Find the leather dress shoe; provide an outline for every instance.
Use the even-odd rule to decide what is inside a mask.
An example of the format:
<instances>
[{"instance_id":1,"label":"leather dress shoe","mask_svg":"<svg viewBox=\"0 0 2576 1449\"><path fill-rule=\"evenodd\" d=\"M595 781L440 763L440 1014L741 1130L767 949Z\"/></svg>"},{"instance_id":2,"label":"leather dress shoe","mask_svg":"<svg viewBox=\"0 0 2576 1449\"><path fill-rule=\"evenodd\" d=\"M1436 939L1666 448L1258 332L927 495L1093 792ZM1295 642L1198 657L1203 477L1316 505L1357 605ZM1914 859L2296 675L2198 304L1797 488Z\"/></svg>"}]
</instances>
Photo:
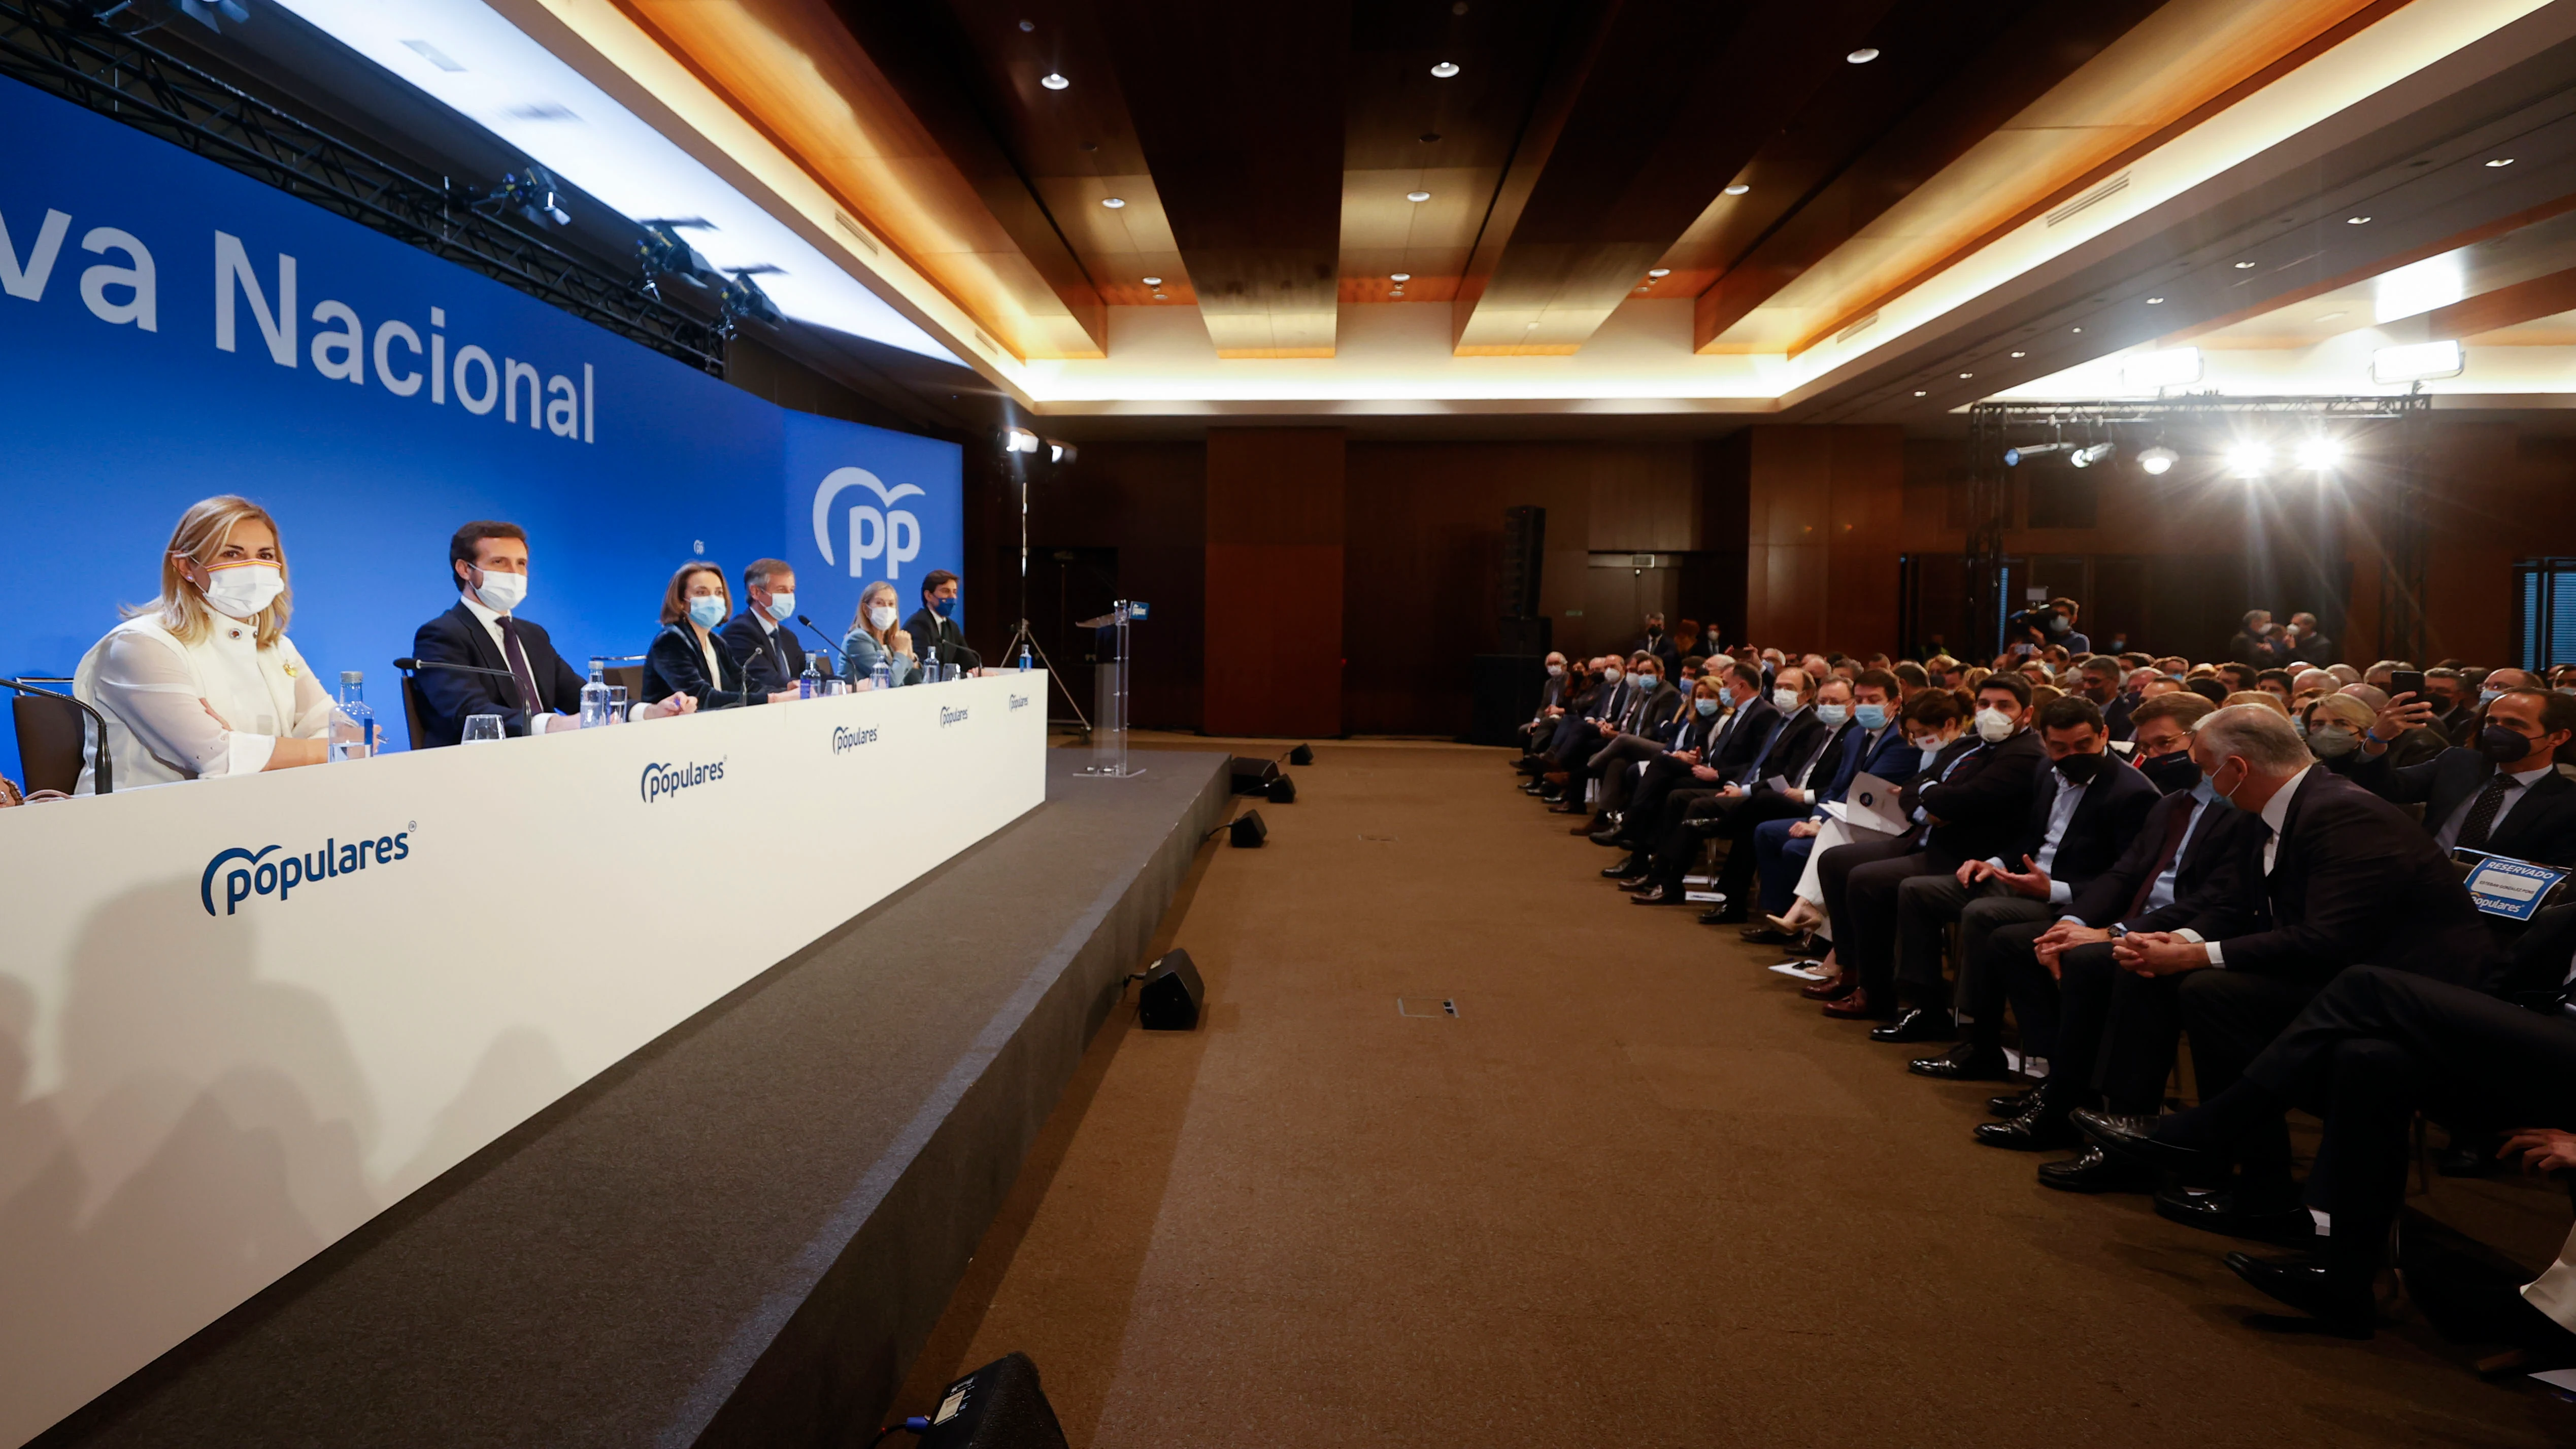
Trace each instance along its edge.
<instances>
[{"instance_id":1,"label":"leather dress shoe","mask_svg":"<svg viewBox=\"0 0 2576 1449\"><path fill-rule=\"evenodd\" d=\"M1590 837L1594 843L1607 847L1617 847L1627 843L1622 835L1624 827L1615 825L1608 828L1591 832Z\"/></svg>"},{"instance_id":2,"label":"leather dress shoe","mask_svg":"<svg viewBox=\"0 0 2576 1449\"><path fill-rule=\"evenodd\" d=\"M2075 1193L2142 1192L2151 1190L2158 1180L2152 1172L2111 1156L2097 1146L2086 1146L2075 1158L2041 1164L2037 1174L2040 1184L2053 1189Z\"/></svg>"},{"instance_id":3,"label":"leather dress shoe","mask_svg":"<svg viewBox=\"0 0 2576 1449\"><path fill-rule=\"evenodd\" d=\"M2309 1259L2268 1260L2238 1251L2225 1255L2226 1265L2247 1283L2274 1300L2310 1316L2314 1324L2301 1326L2346 1339L2365 1340L2374 1335L2376 1314L2371 1281L2362 1275L2338 1271Z\"/></svg>"},{"instance_id":4,"label":"leather dress shoe","mask_svg":"<svg viewBox=\"0 0 2576 1449\"><path fill-rule=\"evenodd\" d=\"M1872 1030L1870 1036L1873 1041L1891 1044L1901 1044L1942 1039L1955 1035L1956 1025L1949 1011L1916 1007L1903 1009L1890 1024Z\"/></svg>"},{"instance_id":5,"label":"leather dress shoe","mask_svg":"<svg viewBox=\"0 0 2576 1449\"><path fill-rule=\"evenodd\" d=\"M1551 813L1590 815L1590 808L1585 806L1579 796L1565 795L1550 803ZM1593 827L1588 822L1571 833L1590 834Z\"/></svg>"},{"instance_id":6,"label":"leather dress shoe","mask_svg":"<svg viewBox=\"0 0 2576 1449\"><path fill-rule=\"evenodd\" d=\"M1660 884L1651 884L1631 895L1631 903L1638 905L1665 905L1683 903L1683 892Z\"/></svg>"},{"instance_id":7,"label":"leather dress shoe","mask_svg":"<svg viewBox=\"0 0 2576 1449\"><path fill-rule=\"evenodd\" d=\"M1604 868L1598 873L1605 879L1623 880L1642 877L1646 872L1646 865L1632 856Z\"/></svg>"},{"instance_id":8,"label":"leather dress shoe","mask_svg":"<svg viewBox=\"0 0 2576 1449\"><path fill-rule=\"evenodd\" d=\"M1833 948L1831 942L1806 934L1791 942L1786 948L1787 954L1808 959L1820 959L1831 953Z\"/></svg>"},{"instance_id":9,"label":"leather dress shoe","mask_svg":"<svg viewBox=\"0 0 2576 1449\"><path fill-rule=\"evenodd\" d=\"M2153 1169L2204 1178L2215 1176L2223 1166L2217 1155L2159 1140L2152 1135L2159 1119L2153 1116L2137 1116L2078 1110L2069 1119L2080 1132L2112 1153Z\"/></svg>"},{"instance_id":10,"label":"leather dress shoe","mask_svg":"<svg viewBox=\"0 0 2576 1449\"><path fill-rule=\"evenodd\" d=\"M1823 1008L1823 1015L1838 1020L1884 1020L1891 1014L1886 1010L1874 1006L1865 987L1855 985L1850 992L1838 998L1829 1000Z\"/></svg>"},{"instance_id":11,"label":"leather dress shoe","mask_svg":"<svg viewBox=\"0 0 2576 1449\"><path fill-rule=\"evenodd\" d=\"M2293 1245L2315 1241L2314 1217L2293 1199L2274 1195L2250 1201L2234 1188L2175 1186L2160 1188L2154 1195L2155 1212L2168 1220L2223 1235Z\"/></svg>"},{"instance_id":12,"label":"leather dress shoe","mask_svg":"<svg viewBox=\"0 0 2576 1449\"><path fill-rule=\"evenodd\" d=\"M1763 945L1788 945L1797 938L1767 925L1747 927L1739 933L1740 939L1750 944Z\"/></svg>"},{"instance_id":13,"label":"leather dress shoe","mask_svg":"<svg viewBox=\"0 0 2576 1449\"><path fill-rule=\"evenodd\" d=\"M1999 1118L2010 1118L2027 1109L2035 1097L2036 1088L2028 1090L1999 1095L1989 1099L1987 1109L1990 1115Z\"/></svg>"},{"instance_id":14,"label":"leather dress shoe","mask_svg":"<svg viewBox=\"0 0 2576 1449\"><path fill-rule=\"evenodd\" d=\"M2048 1151L2077 1145L2079 1139L2064 1117L2048 1105L2045 1094L2040 1094L2023 1112L2007 1120L1982 1123L1973 1128L1972 1137L1982 1145L2014 1151Z\"/></svg>"},{"instance_id":15,"label":"leather dress shoe","mask_svg":"<svg viewBox=\"0 0 2576 1449\"><path fill-rule=\"evenodd\" d=\"M1712 925L1739 925L1748 919L1746 908L1731 901L1722 900L1702 914L1702 923Z\"/></svg>"},{"instance_id":16,"label":"leather dress shoe","mask_svg":"<svg viewBox=\"0 0 2576 1449\"><path fill-rule=\"evenodd\" d=\"M1542 778L1545 783L1561 787L1569 783L1571 779L1570 771L1563 769L1552 769L1543 773Z\"/></svg>"},{"instance_id":17,"label":"leather dress shoe","mask_svg":"<svg viewBox=\"0 0 2576 1449\"><path fill-rule=\"evenodd\" d=\"M1564 797L1563 787L1558 785L1546 785L1538 793L1538 798L1551 805L1561 802Z\"/></svg>"},{"instance_id":18,"label":"leather dress shoe","mask_svg":"<svg viewBox=\"0 0 2576 1449\"><path fill-rule=\"evenodd\" d=\"M1987 1081L2008 1079L2011 1073L2000 1049L1971 1042L1962 1042L1941 1056L1910 1061L1908 1070L1913 1074L1946 1081Z\"/></svg>"},{"instance_id":19,"label":"leather dress shoe","mask_svg":"<svg viewBox=\"0 0 2576 1449\"><path fill-rule=\"evenodd\" d=\"M1541 781L1533 780L1527 784L1521 787L1523 794L1533 796L1541 796L1547 788Z\"/></svg>"},{"instance_id":20,"label":"leather dress shoe","mask_svg":"<svg viewBox=\"0 0 2576 1449\"><path fill-rule=\"evenodd\" d=\"M1800 995L1811 1000L1835 1002L1858 988L1854 979L1847 975L1826 980L1803 983L1799 989Z\"/></svg>"}]
</instances>

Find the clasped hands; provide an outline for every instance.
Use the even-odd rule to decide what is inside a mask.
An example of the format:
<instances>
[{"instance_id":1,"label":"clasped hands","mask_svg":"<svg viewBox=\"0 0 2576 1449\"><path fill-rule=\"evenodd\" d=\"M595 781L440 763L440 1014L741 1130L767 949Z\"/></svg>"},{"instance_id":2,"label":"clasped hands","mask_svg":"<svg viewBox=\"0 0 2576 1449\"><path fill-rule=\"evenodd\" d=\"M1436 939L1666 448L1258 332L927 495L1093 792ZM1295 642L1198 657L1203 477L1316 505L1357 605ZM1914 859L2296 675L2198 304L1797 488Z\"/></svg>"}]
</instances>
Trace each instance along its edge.
<instances>
[{"instance_id":1,"label":"clasped hands","mask_svg":"<svg viewBox=\"0 0 2576 1449\"><path fill-rule=\"evenodd\" d=\"M2204 943L2192 941L2172 932L2131 932L2114 943L2114 964L2144 977L2158 977L2207 968L2210 963Z\"/></svg>"}]
</instances>

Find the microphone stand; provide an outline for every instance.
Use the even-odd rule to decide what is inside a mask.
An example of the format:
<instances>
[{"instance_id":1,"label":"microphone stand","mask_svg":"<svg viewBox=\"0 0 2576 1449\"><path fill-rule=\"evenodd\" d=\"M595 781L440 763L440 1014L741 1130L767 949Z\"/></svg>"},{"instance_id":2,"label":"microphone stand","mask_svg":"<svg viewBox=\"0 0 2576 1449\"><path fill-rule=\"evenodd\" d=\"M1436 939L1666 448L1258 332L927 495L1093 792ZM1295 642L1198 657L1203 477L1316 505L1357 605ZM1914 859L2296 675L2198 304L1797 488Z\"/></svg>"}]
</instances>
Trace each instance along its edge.
<instances>
[{"instance_id":1,"label":"microphone stand","mask_svg":"<svg viewBox=\"0 0 2576 1449\"><path fill-rule=\"evenodd\" d=\"M796 622L813 634L823 645L823 653L827 660L838 659L838 649L829 642L828 638L809 617L800 613L794 617ZM834 673L837 678L841 670L836 666Z\"/></svg>"},{"instance_id":2,"label":"microphone stand","mask_svg":"<svg viewBox=\"0 0 2576 1449\"><path fill-rule=\"evenodd\" d=\"M48 698L69 703L81 710L96 727L98 740L94 774L94 794L104 795L112 792L112 762L109 750L107 726L104 717L95 708L71 695L35 686L14 678L0 677L0 685L22 694Z\"/></svg>"},{"instance_id":3,"label":"microphone stand","mask_svg":"<svg viewBox=\"0 0 2576 1449\"><path fill-rule=\"evenodd\" d=\"M502 678L512 681L513 693L517 692L517 675L507 670L406 657L393 660L393 666L409 675L424 669L437 669ZM532 700L524 711L530 733L535 732L536 702Z\"/></svg>"}]
</instances>

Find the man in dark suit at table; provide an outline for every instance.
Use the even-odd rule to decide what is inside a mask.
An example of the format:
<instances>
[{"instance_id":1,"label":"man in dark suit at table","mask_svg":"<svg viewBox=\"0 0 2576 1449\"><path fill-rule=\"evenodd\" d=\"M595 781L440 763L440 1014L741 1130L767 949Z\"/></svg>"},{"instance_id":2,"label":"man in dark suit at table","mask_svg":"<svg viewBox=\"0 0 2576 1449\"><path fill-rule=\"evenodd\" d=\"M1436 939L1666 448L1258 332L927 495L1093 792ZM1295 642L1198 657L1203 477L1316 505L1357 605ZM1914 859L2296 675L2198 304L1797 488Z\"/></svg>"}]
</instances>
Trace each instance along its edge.
<instances>
[{"instance_id":1,"label":"man in dark suit at table","mask_svg":"<svg viewBox=\"0 0 2576 1449\"><path fill-rule=\"evenodd\" d=\"M2555 771L2554 753L2576 735L2576 697L2536 688L2507 689L2488 705L2484 729L2468 747L2451 747L2420 763L2399 768L2391 760L2390 745L2406 730L2431 718L2433 705L2423 701L2392 702L2364 736L2350 775L2354 782L2397 804L2424 804L2423 827L2441 850L2465 849L2558 866L2576 865L2576 784Z\"/></svg>"},{"instance_id":2,"label":"man in dark suit at table","mask_svg":"<svg viewBox=\"0 0 2576 1449\"><path fill-rule=\"evenodd\" d=\"M763 558L746 567L743 577L747 606L717 633L722 645L745 670L748 690L765 694L796 688L806 666L806 653L792 630L795 612L795 578L791 566L782 560Z\"/></svg>"},{"instance_id":3,"label":"man in dark suit at table","mask_svg":"<svg viewBox=\"0 0 2576 1449\"><path fill-rule=\"evenodd\" d=\"M516 524L486 520L466 523L451 538L450 569L460 593L458 604L417 629L412 654L424 662L453 664L506 672L509 678L437 668L421 669L412 683L420 714L421 738L412 741L415 749L458 745L466 718L480 714L501 715L509 737L578 727L581 690L587 679L558 656L544 628L514 616L528 590L529 550L525 532ZM645 719L690 712L695 702L684 705L635 706L632 717Z\"/></svg>"},{"instance_id":4,"label":"man in dark suit at table","mask_svg":"<svg viewBox=\"0 0 2576 1449\"><path fill-rule=\"evenodd\" d=\"M967 670L981 667L980 655L968 647L954 616L962 588L958 574L942 569L925 576L920 590L924 606L906 621L916 657L927 661L935 648L937 661L943 665L953 664Z\"/></svg>"}]
</instances>

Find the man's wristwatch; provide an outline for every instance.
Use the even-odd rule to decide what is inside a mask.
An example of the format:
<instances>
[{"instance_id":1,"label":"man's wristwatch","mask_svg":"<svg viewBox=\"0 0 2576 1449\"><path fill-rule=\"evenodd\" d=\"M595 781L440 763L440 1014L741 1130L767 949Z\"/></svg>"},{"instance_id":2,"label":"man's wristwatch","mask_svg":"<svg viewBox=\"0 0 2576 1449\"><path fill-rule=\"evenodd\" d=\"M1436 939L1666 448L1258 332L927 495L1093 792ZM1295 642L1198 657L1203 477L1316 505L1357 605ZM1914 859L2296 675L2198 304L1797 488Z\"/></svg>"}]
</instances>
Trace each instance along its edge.
<instances>
[{"instance_id":1,"label":"man's wristwatch","mask_svg":"<svg viewBox=\"0 0 2576 1449\"><path fill-rule=\"evenodd\" d=\"M2129 928L2120 923L2116 923L2107 929L2111 939L2116 940L2123 938L2130 933Z\"/></svg>"}]
</instances>

